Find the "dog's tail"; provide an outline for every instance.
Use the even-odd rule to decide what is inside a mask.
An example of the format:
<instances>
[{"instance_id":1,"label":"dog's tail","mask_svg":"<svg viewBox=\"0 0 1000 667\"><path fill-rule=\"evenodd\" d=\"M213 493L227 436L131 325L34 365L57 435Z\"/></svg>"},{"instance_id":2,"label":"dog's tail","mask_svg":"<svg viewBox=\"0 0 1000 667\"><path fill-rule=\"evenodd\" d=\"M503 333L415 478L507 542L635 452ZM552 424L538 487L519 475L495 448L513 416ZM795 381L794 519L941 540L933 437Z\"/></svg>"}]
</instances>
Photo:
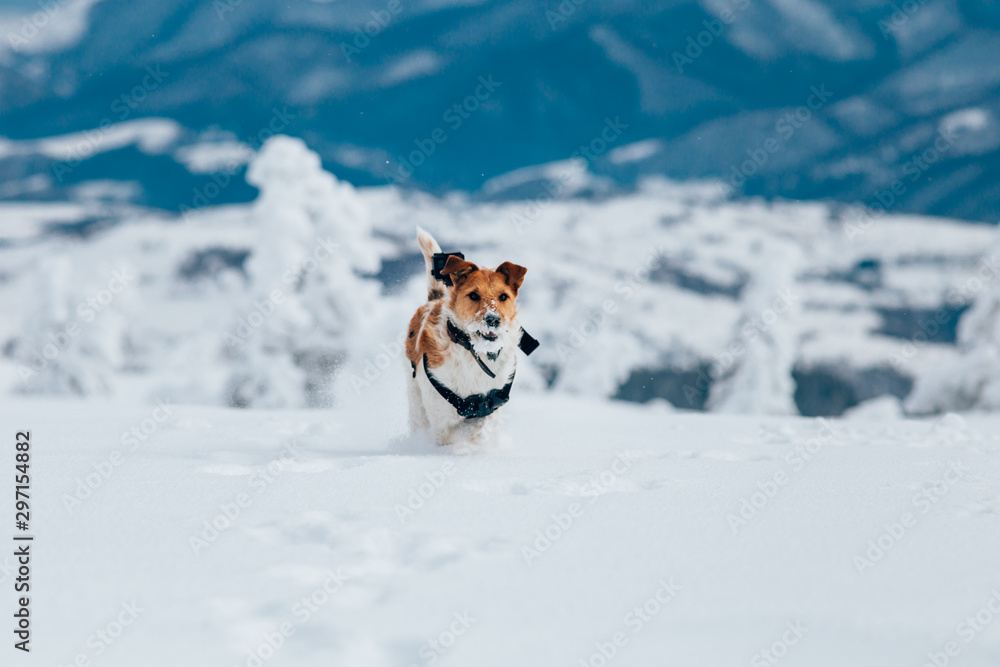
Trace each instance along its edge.
<instances>
[{"instance_id":1,"label":"dog's tail","mask_svg":"<svg viewBox=\"0 0 1000 667\"><path fill-rule=\"evenodd\" d=\"M441 253L441 248L432 235L418 225L417 230L417 236L418 244L424 257L428 283L428 300L432 300L443 297L444 293L443 286L433 275L433 256L437 253Z\"/></svg>"}]
</instances>

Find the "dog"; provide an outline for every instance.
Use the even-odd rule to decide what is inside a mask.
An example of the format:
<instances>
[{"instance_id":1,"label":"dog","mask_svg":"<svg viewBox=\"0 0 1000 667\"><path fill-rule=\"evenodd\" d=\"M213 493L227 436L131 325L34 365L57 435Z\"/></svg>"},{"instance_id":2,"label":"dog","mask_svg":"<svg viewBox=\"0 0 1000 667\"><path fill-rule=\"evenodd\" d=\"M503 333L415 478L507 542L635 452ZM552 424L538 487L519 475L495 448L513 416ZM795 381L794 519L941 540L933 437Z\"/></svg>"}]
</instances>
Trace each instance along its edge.
<instances>
[{"instance_id":1,"label":"dog","mask_svg":"<svg viewBox=\"0 0 1000 667\"><path fill-rule=\"evenodd\" d=\"M429 233L417 227L417 240L425 261L428 284L427 302L418 308L409 324L405 348L411 371L408 383L410 431L428 433L440 446L463 442L478 444L487 442L496 430L500 409L508 400L516 372L518 347L529 354L538 343L523 331L518 321L517 299L527 268L505 261L495 269L484 269L466 260L461 253L442 253L439 244Z\"/></svg>"}]
</instances>

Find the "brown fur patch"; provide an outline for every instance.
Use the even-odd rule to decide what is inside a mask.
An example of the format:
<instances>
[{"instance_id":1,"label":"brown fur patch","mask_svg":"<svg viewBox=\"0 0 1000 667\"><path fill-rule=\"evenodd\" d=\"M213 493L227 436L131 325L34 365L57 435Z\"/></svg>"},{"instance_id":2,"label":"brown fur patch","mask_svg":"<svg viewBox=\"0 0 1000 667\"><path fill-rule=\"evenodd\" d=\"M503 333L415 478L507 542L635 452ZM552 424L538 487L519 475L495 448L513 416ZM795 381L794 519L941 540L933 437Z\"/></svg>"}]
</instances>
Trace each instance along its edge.
<instances>
[{"instance_id":1,"label":"brown fur patch","mask_svg":"<svg viewBox=\"0 0 1000 667\"><path fill-rule=\"evenodd\" d=\"M477 271L479 267L472 263L462 259L452 254L447 260L440 272L441 274L450 278L454 285L458 285L468 277L473 272Z\"/></svg>"},{"instance_id":2,"label":"brown fur patch","mask_svg":"<svg viewBox=\"0 0 1000 667\"><path fill-rule=\"evenodd\" d=\"M509 262L505 262L497 267L496 271L504 276L507 283L513 290L516 295L522 284L527 271L527 268Z\"/></svg>"},{"instance_id":3,"label":"brown fur patch","mask_svg":"<svg viewBox=\"0 0 1000 667\"><path fill-rule=\"evenodd\" d=\"M416 336L407 337L406 346L406 355L411 364L421 365L424 354L427 354L429 367L436 368L443 364L446 356L446 346L438 337L437 331L441 321L442 301L425 303L419 308L411 319L409 329L418 332Z\"/></svg>"},{"instance_id":4,"label":"brown fur patch","mask_svg":"<svg viewBox=\"0 0 1000 667\"><path fill-rule=\"evenodd\" d=\"M410 334L407 339L405 345L405 353L411 364L415 363L417 356L417 340L414 336L414 332L418 331L422 327L424 314L427 307L425 303L414 314L411 319L409 325Z\"/></svg>"}]
</instances>

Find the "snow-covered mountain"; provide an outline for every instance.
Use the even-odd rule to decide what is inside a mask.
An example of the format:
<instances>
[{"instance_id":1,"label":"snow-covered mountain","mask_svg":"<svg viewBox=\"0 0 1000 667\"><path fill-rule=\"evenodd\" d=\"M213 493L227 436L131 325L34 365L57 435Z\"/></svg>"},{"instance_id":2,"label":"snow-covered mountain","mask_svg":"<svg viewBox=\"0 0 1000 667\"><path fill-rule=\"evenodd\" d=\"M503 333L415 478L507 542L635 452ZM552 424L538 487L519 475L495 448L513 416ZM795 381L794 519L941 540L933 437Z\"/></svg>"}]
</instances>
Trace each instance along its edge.
<instances>
[{"instance_id":1,"label":"snow-covered mountain","mask_svg":"<svg viewBox=\"0 0 1000 667\"><path fill-rule=\"evenodd\" d=\"M627 187L654 173L674 179L717 178L744 194L885 204L891 210L994 222L998 219L1000 156L1000 8L986 0L931 0L907 3L713 0L703 2L592 0L586 2L391 0L384 2L159 2L152 0L80 0L54 3L38 18L35 6L16 3L0 14L0 153L0 199L116 199L174 210L197 201L214 172L240 172L265 135L274 130L304 138L336 176L364 186L394 180L440 193L458 188L494 198L534 193L546 180L527 179L513 192L494 179L517 169L566 159L583 148L594 172ZM248 202L255 194L237 173L236 184L219 193L217 202ZM159 118L124 134L110 124ZM610 119L620 129L616 135L605 130Z\"/></svg>"},{"instance_id":2,"label":"snow-covered mountain","mask_svg":"<svg viewBox=\"0 0 1000 667\"><path fill-rule=\"evenodd\" d=\"M529 389L639 401L664 399L678 408L745 413L837 415L856 406L898 415L902 408L915 413L1000 407L996 393L998 236L994 226L808 204L731 200L724 184L647 179L631 194L480 202L458 193L441 198L393 187L355 188L323 170L319 157L299 139L275 137L252 160L247 176L260 195L253 203L192 209L179 217L148 209L91 203L0 205L7 235L0 245L0 386L6 392L84 395L133 395L189 403L279 407L336 405L386 373L404 373L401 338L412 311L425 299L423 267L414 239L417 224L433 231L447 250L459 250L488 267L509 259L529 268L520 303L525 327L544 344L522 367L517 382ZM552 167L552 178L589 187L601 180L574 161Z\"/></svg>"}]
</instances>

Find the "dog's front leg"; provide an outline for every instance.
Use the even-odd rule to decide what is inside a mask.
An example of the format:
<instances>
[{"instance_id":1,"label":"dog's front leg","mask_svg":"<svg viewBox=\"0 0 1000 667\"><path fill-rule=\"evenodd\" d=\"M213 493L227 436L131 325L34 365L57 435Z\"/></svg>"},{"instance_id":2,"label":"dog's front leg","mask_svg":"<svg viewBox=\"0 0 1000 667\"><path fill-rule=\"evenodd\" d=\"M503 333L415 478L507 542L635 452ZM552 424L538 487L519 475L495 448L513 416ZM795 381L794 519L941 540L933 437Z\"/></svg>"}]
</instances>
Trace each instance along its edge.
<instances>
[{"instance_id":1,"label":"dog's front leg","mask_svg":"<svg viewBox=\"0 0 1000 667\"><path fill-rule=\"evenodd\" d=\"M445 446L453 445L463 440L461 435L463 430L462 424L447 424L433 428L434 438L438 445Z\"/></svg>"},{"instance_id":2,"label":"dog's front leg","mask_svg":"<svg viewBox=\"0 0 1000 667\"><path fill-rule=\"evenodd\" d=\"M470 420L467 429L467 437L470 443L477 445L485 444L493 442L501 423L501 419L499 411L494 413L483 418Z\"/></svg>"},{"instance_id":3,"label":"dog's front leg","mask_svg":"<svg viewBox=\"0 0 1000 667\"><path fill-rule=\"evenodd\" d=\"M419 387L417 383L416 379L410 379L408 383L409 415L409 424L411 433L424 432L429 430L430 426Z\"/></svg>"}]
</instances>

